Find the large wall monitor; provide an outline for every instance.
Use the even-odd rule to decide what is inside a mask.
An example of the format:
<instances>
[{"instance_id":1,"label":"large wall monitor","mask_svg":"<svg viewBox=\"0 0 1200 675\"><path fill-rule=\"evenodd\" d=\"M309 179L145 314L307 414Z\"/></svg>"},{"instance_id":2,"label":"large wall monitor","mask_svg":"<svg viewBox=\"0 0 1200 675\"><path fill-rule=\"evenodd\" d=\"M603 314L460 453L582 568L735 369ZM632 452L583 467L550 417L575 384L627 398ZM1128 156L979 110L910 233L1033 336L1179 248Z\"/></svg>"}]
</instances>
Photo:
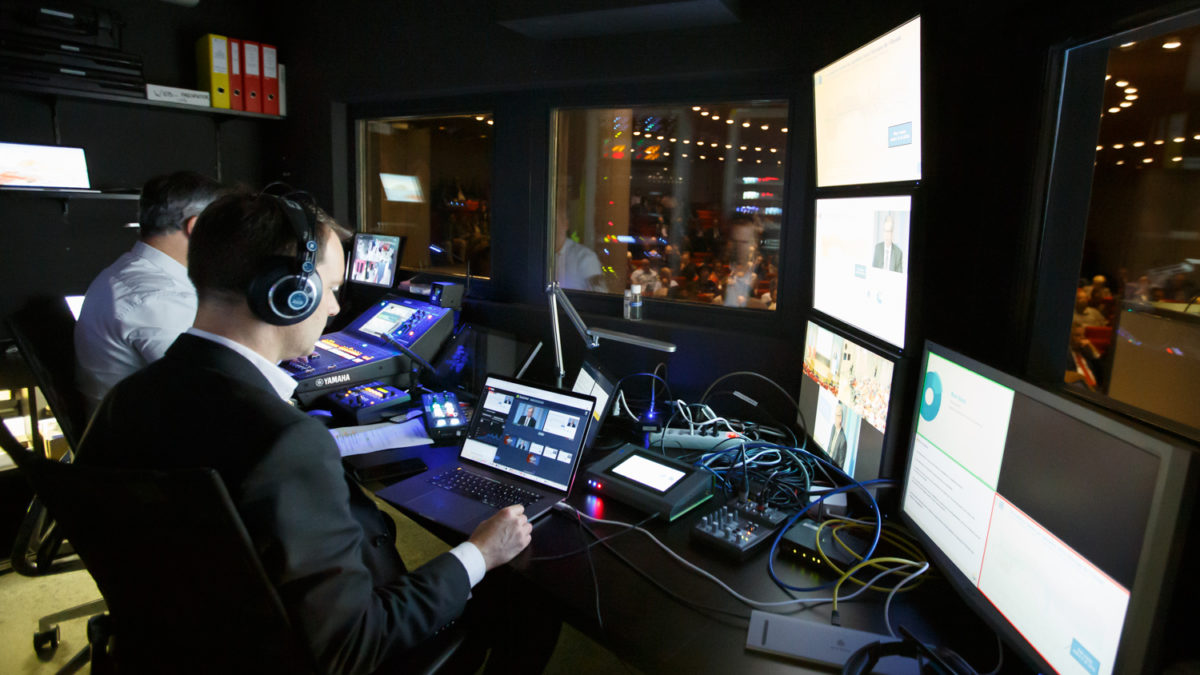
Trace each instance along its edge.
<instances>
[{"instance_id":1,"label":"large wall monitor","mask_svg":"<svg viewBox=\"0 0 1200 675\"><path fill-rule=\"evenodd\" d=\"M815 309L863 330L900 348L904 347L908 279L911 196L816 199L816 213L813 303Z\"/></svg>"},{"instance_id":2,"label":"large wall monitor","mask_svg":"<svg viewBox=\"0 0 1200 675\"><path fill-rule=\"evenodd\" d=\"M396 269L404 241L402 237L377 234L359 233L355 235L352 255L348 269L348 277L350 281L378 286L391 287L394 282Z\"/></svg>"},{"instance_id":3,"label":"large wall monitor","mask_svg":"<svg viewBox=\"0 0 1200 675\"><path fill-rule=\"evenodd\" d=\"M893 362L830 330L809 322L803 354L804 378L801 382L799 409L813 439L846 473L858 480L867 480L879 477L884 452L894 367Z\"/></svg>"},{"instance_id":4,"label":"large wall monitor","mask_svg":"<svg viewBox=\"0 0 1200 675\"><path fill-rule=\"evenodd\" d=\"M814 74L815 133L818 187L921 180L921 138L920 19L916 18L869 43Z\"/></svg>"},{"instance_id":5,"label":"large wall monitor","mask_svg":"<svg viewBox=\"0 0 1200 675\"><path fill-rule=\"evenodd\" d=\"M1175 564L1191 503L1190 452L1163 437L1133 428L1069 399L1045 391L931 343L927 347L902 506L903 515L956 589L1033 665L1043 672L1106 674L1114 672L1157 672L1159 668L1145 661L1161 631Z\"/></svg>"}]
</instances>

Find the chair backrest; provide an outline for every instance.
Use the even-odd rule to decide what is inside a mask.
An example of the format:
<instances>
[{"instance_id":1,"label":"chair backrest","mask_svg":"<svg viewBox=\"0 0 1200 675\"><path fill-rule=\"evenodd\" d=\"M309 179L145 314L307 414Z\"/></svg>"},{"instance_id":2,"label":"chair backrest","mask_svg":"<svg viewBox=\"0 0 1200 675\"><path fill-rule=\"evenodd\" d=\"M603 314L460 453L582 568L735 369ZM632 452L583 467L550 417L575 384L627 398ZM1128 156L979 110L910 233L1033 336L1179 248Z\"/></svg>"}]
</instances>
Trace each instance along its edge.
<instances>
[{"instance_id":1,"label":"chair backrest","mask_svg":"<svg viewBox=\"0 0 1200 675\"><path fill-rule=\"evenodd\" d=\"M64 297L34 297L8 319L8 326L21 353L51 408L71 448L76 448L88 421L86 404L75 383L76 362L73 336L75 321Z\"/></svg>"},{"instance_id":2,"label":"chair backrest","mask_svg":"<svg viewBox=\"0 0 1200 675\"><path fill-rule=\"evenodd\" d=\"M211 468L161 471L104 468L50 461L26 450L0 424L0 442L22 471L85 563L106 601L113 620L115 662L133 672L315 672L313 659L293 628L219 476Z\"/></svg>"}]
</instances>

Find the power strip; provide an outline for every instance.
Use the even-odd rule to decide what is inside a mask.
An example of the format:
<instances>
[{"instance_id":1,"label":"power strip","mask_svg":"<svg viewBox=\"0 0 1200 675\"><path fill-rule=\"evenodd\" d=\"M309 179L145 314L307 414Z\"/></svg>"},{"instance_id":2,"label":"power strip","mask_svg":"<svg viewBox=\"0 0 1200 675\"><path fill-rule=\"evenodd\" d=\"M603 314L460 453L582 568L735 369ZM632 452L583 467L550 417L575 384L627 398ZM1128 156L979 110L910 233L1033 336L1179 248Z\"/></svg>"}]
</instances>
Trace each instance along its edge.
<instances>
[{"instance_id":1,"label":"power strip","mask_svg":"<svg viewBox=\"0 0 1200 675\"><path fill-rule=\"evenodd\" d=\"M694 432L688 429L669 428L662 431L650 432L648 447L656 450L660 447L667 449L709 450L719 445L723 448L731 448L736 446L734 439L738 439L739 435L727 429L718 429L716 425L710 425L698 429Z\"/></svg>"}]
</instances>

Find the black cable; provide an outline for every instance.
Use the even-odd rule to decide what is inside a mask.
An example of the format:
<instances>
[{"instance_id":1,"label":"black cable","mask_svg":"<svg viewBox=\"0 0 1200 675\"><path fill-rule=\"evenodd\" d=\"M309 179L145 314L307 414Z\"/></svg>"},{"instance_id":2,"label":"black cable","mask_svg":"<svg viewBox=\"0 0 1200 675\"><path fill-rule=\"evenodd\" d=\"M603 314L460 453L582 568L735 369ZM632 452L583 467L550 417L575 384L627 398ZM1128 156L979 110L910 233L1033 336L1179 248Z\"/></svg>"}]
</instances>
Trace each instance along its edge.
<instances>
[{"instance_id":1,"label":"black cable","mask_svg":"<svg viewBox=\"0 0 1200 675\"><path fill-rule=\"evenodd\" d=\"M600 541L601 545L621 561L661 591L685 605L698 610L731 616L741 619L749 619L749 614L708 606L685 598L666 587L619 552L606 541ZM595 537L595 532L585 523L580 523Z\"/></svg>"}]
</instances>

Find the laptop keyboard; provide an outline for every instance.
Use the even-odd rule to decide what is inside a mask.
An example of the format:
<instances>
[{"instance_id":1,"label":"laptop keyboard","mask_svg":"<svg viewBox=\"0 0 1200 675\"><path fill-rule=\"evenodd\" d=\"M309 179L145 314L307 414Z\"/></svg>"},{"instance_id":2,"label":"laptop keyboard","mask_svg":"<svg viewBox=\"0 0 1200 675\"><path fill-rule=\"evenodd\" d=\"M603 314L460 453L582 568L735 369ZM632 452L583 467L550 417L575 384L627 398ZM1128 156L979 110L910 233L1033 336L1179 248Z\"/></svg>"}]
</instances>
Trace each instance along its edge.
<instances>
[{"instance_id":1,"label":"laptop keyboard","mask_svg":"<svg viewBox=\"0 0 1200 675\"><path fill-rule=\"evenodd\" d=\"M494 480L490 478L459 469L453 469L428 479L430 483L440 488L472 498L499 509L515 504L527 506L541 499L540 495L534 492Z\"/></svg>"}]
</instances>

